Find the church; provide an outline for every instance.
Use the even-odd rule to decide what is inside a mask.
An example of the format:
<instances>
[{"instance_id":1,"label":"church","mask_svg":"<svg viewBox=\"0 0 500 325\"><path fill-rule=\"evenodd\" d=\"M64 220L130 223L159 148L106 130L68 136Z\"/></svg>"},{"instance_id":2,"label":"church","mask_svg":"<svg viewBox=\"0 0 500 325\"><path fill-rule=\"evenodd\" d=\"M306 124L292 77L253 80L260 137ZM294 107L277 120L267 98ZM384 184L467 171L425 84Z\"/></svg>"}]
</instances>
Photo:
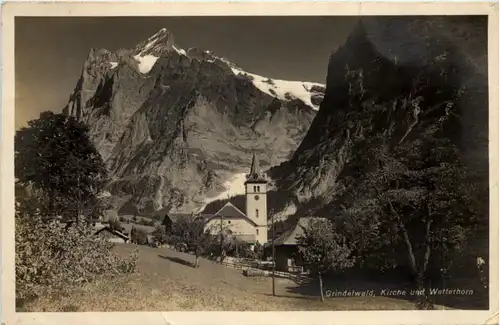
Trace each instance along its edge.
<instances>
[{"instance_id":1,"label":"church","mask_svg":"<svg viewBox=\"0 0 500 325\"><path fill-rule=\"evenodd\" d=\"M209 230L212 234L217 234L221 231L229 231L237 238L250 244L254 244L258 243L263 245L267 243L268 239L268 231L267 222L268 218L267 197L267 186L268 182L260 170L258 159L254 152L251 165L250 172L247 176L245 183L245 205L239 207L235 204L228 202L214 214L206 215L203 216L206 222L205 229Z\"/></svg>"}]
</instances>

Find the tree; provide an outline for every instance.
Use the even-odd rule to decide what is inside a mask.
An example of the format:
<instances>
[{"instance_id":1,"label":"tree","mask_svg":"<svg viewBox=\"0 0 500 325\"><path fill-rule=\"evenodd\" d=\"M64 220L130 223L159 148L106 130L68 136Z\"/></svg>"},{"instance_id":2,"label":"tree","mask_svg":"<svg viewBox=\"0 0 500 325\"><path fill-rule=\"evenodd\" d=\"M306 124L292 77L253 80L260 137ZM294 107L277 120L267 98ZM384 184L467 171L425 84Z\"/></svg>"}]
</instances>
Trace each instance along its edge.
<instances>
[{"instance_id":1,"label":"tree","mask_svg":"<svg viewBox=\"0 0 500 325\"><path fill-rule=\"evenodd\" d=\"M171 240L177 244L185 244L189 252L193 252L195 255L195 260L194 267L199 267L199 257L206 251L213 239L208 230L205 230L205 224L203 219L199 218L181 218L174 223L173 222Z\"/></svg>"},{"instance_id":2,"label":"tree","mask_svg":"<svg viewBox=\"0 0 500 325\"><path fill-rule=\"evenodd\" d=\"M418 303L419 308L431 309L432 305L428 299L425 283L435 274L443 275L450 267L453 253L461 250L467 239L477 225L480 218L480 201L476 196L477 191L461 161L457 150L447 139L438 138L430 133L417 139L400 143L391 150L387 145L382 144L372 148L377 158L370 163L379 167L367 173L356 191L355 204L344 212L351 217L346 220L358 220L358 229L364 230L363 236L349 236L356 246L358 258L366 261L381 252L394 266L403 263L407 266L419 291L424 293ZM362 226L359 221L372 220ZM375 238L383 238L377 244ZM405 256L406 260L401 260L398 256ZM354 226L349 228L352 235Z\"/></svg>"},{"instance_id":3,"label":"tree","mask_svg":"<svg viewBox=\"0 0 500 325\"><path fill-rule=\"evenodd\" d=\"M274 220L274 225L275 237L277 238L283 233L290 228L290 226L287 221L289 220L276 220L275 222ZM269 231L269 238L273 237L272 236L272 233L270 229Z\"/></svg>"},{"instance_id":4,"label":"tree","mask_svg":"<svg viewBox=\"0 0 500 325\"><path fill-rule=\"evenodd\" d=\"M131 242L140 245L145 245L148 243L148 239L147 234L144 230L140 229L137 228L133 226L131 229L130 235L131 239Z\"/></svg>"},{"instance_id":5,"label":"tree","mask_svg":"<svg viewBox=\"0 0 500 325\"><path fill-rule=\"evenodd\" d=\"M166 233L164 227L158 224L156 224L155 229L152 233L153 239L154 237L155 242L161 245L165 243L166 239Z\"/></svg>"},{"instance_id":6,"label":"tree","mask_svg":"<svg viewBox=\"0 0 500 325\"><path fill-rule=\"evenodd\" d=\"M227 251L230 256L233 256L239 258L251 258L253 259L255 255L253 251L250 248L248 244L244 241L239 240L235 237L234 239L229 247L227 246L225 247L226 253ZM220 246L220 243L215 246L215 247Z\"/></svg>"},{"instance_id":7,"label":"tree","mask_svg":"<svg viewBox=\"0 0 500 325\"><path fill-rule=\"evenodd\" d=\"M311 218L307 226L304 230L304 234L298 237L298 243L299 251L308 267L312 273L318 275L321 300L324 302L322 277L325 273L351 267L355 263L351 256L351 250L347 245L344 238L340 234L334 230L333 224L328 219Z\"/></svg>"},{"instance_id":8,"label":"tree","mask_svg":"<svg viewBox=\"0 0 500 325\"><path fill-rule=\"evenodd\" d=\"M102 191L107 182L107 174L105 166L101 157L89 138L87 127L73 117L49 112L43 112L38 119L30 120L27 126L17 131L15 137L15 175L19 184L25 187L29 186L36 190L41 191L40 198L46 202L38 207L45 210L44 217L51 217L62 216L68 220L77 220L79 215L94 216L100 214L103 207L101 197Z\"/></svg>"},{"instance_id":9,"label":"tree","mask_svg":"<svg viewBox=\"0 0 500 325\"><path fill-rule=\"evenodd\" d=\"M255 259L260 260L262 260L264 253L264 249L263 245L258 242L257 241L254 247Z\"/></svg>"},{"instance_id":10,"label":"tree","mask_svg":"<svg viewBox=\"0 0 500 325\"><path fill-rule=\"evenodd\" d=\"M210 229L206 229L212 234L216 234L214 238L217 241L211 244L214 245L213 249L219 257L219 262L222 264L227 255L228 252L236 251L236 247L238 247L238 242L233 235L230 225L223 223L221 219L220 221L215 223L210 226Z\"/></svg>"}]
</instances>

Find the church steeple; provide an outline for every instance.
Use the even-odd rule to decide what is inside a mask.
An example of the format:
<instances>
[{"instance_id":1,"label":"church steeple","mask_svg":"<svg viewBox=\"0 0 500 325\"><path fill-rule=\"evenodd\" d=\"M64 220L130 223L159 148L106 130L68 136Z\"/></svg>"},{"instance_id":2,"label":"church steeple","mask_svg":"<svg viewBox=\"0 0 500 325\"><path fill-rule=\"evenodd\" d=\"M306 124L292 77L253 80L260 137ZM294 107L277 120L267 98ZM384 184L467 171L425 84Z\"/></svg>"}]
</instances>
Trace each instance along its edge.
<instances>
[{"instance_id":1,"label":"church steeple","mask_svg":"<svg viewBox=\"0 0 500 325\"><path fill-rule=\"evenodd\" d=\"M254 152L252 159L250 170L245 183L246 201L246 216L255 223L255 240L264 245L268 241L267 230L268 213L267 204L267 180L261 172L258 159Z\"/></svg>"},{"instance_id":2,"label":"church steeple","mask_svg":"<svg viewBox=\"0 0 500 325\"><path fill-rule=\"evenodd\" d=\"M259 163L259 161L256 156L255 151L253 154L250 172L247 176L247 179L245 183L267 183L267 181L261 173Z\"/></svg>"}]
</instances>

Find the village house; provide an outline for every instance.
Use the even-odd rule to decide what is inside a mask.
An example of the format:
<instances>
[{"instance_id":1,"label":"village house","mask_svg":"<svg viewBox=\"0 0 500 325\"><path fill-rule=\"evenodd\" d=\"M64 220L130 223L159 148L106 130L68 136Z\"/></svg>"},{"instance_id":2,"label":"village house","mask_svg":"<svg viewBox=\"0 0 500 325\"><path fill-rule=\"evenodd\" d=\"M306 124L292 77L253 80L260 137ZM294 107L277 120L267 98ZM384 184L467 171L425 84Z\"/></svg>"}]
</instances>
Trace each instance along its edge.
<instances>
[{"instance_id":1,"label":"village house","mask_svg":"<svg viewBox=\"0 0 500 325\"><path fill-rule=\"evenodd\" d=\"M164 228L166 233L169 234L172 230L173 225L177 220L185 218L191 218L195 215L188 213L170 213L159 212L155 213L155 216L162 215L164 216L161 222L161 223Z\"/></svg>"},{"instance_id":2,"label":"village house","mask_svg":"<svg viewBox=\"0 0 500 325\"><path fill-rule=\"evenodd\" d=\"M101 228L94 233L95 236L98 236L106 239L111 242L116 243L126 243L130 240L129 236L109 227L110 226L106 226Z\"/></svg>"},{"instance_id":3,"label":"village house","mask_svg":"<svg viewBox=\"0 0 500 325\"><path fill-rule=\"evenodd\" d=\"M276 270L287 272L302 272L305 266L300 254L298 246L298 238L304 234L312 217L304 217L299 219L295 225L284 232L280 236L274 240ZM272 242L265 246L265 256L272 256Z\"/></svg>"},{"instance_id":4,"label":"village house","mask_svg":"<svg viewBox=\"0 0 500 325\"><path fill-rule=\"evenodd\" d=\"M94 236L98 236L106 239L111 242L118 243L127 243L130 241L130 237L124 228L120 231L116 229L111 228L107 223L103 222L104 218L100 217L101 218L91 220L92 229Z\"/></svg>"},{"instance_id":5,"label":"village house","mask_svg":"<svg viewBox=\"0 0 500 325\"><path fill-rule=\"evenodd\" d=\"M253 245L257 243L264 244L268 242L268 229L267 222L268 218L267 203L267 181L260 170L259 161L254 153L252 160L250 171L245 182L245 198L244 207L228 202L215 213L202 215L206 223L205 228L214 235L220 233L221 229L224 231L229 230L238 239Z\"/></svg>"}]
</instances>

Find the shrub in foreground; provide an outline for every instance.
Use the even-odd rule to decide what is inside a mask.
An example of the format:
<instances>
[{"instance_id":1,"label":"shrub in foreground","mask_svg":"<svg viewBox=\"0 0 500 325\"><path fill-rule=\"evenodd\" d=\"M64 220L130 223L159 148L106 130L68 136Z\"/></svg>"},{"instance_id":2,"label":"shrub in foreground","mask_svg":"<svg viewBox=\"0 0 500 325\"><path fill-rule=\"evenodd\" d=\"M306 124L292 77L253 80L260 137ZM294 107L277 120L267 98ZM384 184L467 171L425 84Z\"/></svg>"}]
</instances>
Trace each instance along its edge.
<instances>
[{"instance_id":1,"label":"shrub in foreground","mask_svg":"<svg viewBox=\"0 0 500 325\"><path fill-rule=\"evenodd\" d=\"M17 214L15 221L15 235L16 255L15 259L16 271L16 300L20 302L33 299L41 295L47 296L56 293L63 293L104 276L109 277L127 274L134 272L138 256L136 252L132 252L130 258L121 258L112 251L114 244L109 242L102 238L93 236L86 222L79 222L69 226L56 220L47 221L42 219L38 214L29 216Z\"/></svg>"}]
</instances>

